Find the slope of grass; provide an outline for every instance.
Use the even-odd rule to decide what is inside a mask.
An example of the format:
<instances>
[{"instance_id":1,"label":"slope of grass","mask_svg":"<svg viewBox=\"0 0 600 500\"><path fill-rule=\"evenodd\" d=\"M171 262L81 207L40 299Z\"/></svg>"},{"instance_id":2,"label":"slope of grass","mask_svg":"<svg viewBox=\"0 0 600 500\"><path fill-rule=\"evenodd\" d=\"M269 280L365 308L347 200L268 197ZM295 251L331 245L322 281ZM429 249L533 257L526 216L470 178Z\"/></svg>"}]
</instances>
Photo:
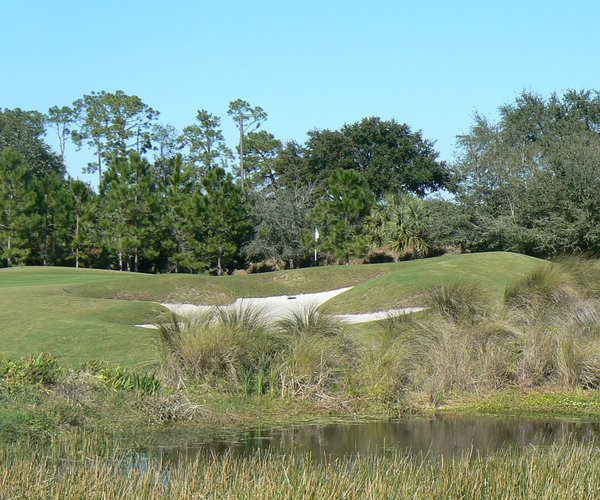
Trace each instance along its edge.
<instances>
[{"instance_id":1,"label":"slope of grass","mask_svg":"<svg viewBox=\"0 0 600 500\"><path fill-rule=\"evenodd\" d=\"M499 295L507 282L531 270L540 260L520 255L498 252L483 254L457 255L407 262L370 265L333 266L260 274L217 277L205 275L150 275L98 270L42 267L0 269L0 355L18 357L48 350L67 363L77 364L94 358L130 366L154 360L156 356L152 333L133 326L156 321L164 311L156 302L181 302L201 304L225 304L239 298L316 292L351 286L356 288L335 298L327 308L334 312L355 313L386 309L400 305L420 305L419 295L425 290L445 280L460 276L477 282Z\"/></svg>"},{"instance_id":2,"label":"slope of grass","mask_svg":"<svg viewBox=\"0 0 600 500\"><path fill-rule=\"evenodd\" d=\"M52 352L68 363L76 364L92 359L100 359L129 366L154 360L155 353L150 332L134 327L136 323L151 321L160 311L160 306L149 302L114 300L102 300L80 297L72 293L71 287L83 283L99 284L103 281L114 280L125 283L132 275L108 271L55 268L17 268L0 270L0 355L14 358L43 351Z\"/></svg>"},{"instance_id":3,"label":"slope of grass","mask_svg":"<svg viewBox=\"0 0 600 500\"><path fill-rule=\"evenodd\" d=\"M243 274L219 277L206 275L135 275L129 274L130 278L126 281L118 279L83 283L73 288L73 293L80 296L95 298L135 299L162 302L177 302L218 305L229 303L240 297L259 297L318 292L356 285L367 280L392 272L398 264L379 264L373 265L332 266L247 275Z\"/></svg>"},{"instance_id":4,"label":"slope of grass","mask_svg":"<svg viewBox=\"0 0 600 500\"><path fill-rule=\"evenodd\" d=\"M327 311L334 313L357 313L377 311L400 307L424 306L423 292L441 283L459 279L478 284L483 288L489 290L493 296L500 298L509 282L526 274L539 265L542 261L533 257L504 252L490 252L475 254L451 255L434 258L396 263L389 272L358 284L351 290L336 297L327 303Z\"/></svg>"}]
</instances>

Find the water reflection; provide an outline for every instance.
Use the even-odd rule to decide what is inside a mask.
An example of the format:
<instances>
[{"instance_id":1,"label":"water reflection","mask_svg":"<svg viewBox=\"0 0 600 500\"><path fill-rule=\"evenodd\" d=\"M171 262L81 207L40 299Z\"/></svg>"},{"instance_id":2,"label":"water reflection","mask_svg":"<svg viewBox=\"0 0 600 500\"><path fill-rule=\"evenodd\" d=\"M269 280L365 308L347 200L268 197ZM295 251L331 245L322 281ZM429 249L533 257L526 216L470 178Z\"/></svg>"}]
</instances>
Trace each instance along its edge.
<instances>
[{"instance_id":1,"label":"water reflection","mask_svg":"<svg viewBox=\"0 0 600 500\"><path fill-rule=\"evenodd\" d=\"M293 453L309 453L316 458L326 456L337 457L355 454L365 455L395 452L450 457L469 451L483 455L506 447L543 446L554 444L567 444L575 442L600 442L600 422L574 422L520 418L502 419L483 417L442 417L429 419L417 418L394 422L371 422L355 424L309 425L283 429L252 430L243 432L231 438L222 438L200 444L174 448L161 448L153 450L151 454L170 462L193 459L197 454L218 455L229 453L238 456L246 456L262 451L289 455Z\"/></svg>"}]
</instances>

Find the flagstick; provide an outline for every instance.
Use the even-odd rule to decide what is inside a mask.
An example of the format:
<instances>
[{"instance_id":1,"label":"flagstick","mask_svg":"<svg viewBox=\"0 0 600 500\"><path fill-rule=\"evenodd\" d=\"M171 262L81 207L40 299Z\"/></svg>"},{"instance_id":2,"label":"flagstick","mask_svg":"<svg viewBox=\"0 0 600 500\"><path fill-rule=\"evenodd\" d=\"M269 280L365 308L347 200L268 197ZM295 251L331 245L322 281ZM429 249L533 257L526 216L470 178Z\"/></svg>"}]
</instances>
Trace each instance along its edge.
<instances>
[{"instance_id":1,"label":"flagstick","mask_svg":"<svg viewBox=\"0 0 600 500\"><path fill-rule=\"evenodd\" d=\"M319 233L317 228L315 228L314 235L314 260L315 266L318 266L317 255L317 242L319 237Z\"/></svg>"}]
</instances>

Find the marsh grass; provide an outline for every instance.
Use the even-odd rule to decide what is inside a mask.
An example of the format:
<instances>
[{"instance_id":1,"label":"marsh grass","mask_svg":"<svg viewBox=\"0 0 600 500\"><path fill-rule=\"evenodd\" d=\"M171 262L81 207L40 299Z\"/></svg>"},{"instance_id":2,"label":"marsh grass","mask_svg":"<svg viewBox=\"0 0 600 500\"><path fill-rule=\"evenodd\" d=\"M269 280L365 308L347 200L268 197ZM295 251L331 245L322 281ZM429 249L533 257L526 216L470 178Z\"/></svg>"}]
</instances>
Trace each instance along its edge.
<instances>
[{"instance_id":1,"label":"marsh grass","mask_svg":"<svg viewBox=\"0 0 600 500\"><path fill-rule=\"evenodd\" d=\"M429 308L423 315L390 317L380 323L380 331L362 338L353 338L338 320L314 308L308 308L275 325L265 324L259 311L250 308L216 309L202 316L182 320L172 319L159 332L166 357L167 372L207 384L213 388L293 398L364 398L386 402L399 401L408 393L427 393L431 403L438 404L450 397L468 393L479 394L511 387L572 389L576 388L595 389L600 387L600 302L581 268L583 261L568 261L566 266L560 263L545 263L520 280L507 286L504 301L495 300L478 284L456 279L439 285L425 294Z\"/></svg>"},{"instance_id":2,"label":"marsh grass","mask_svg":"<svg viewBox=\"0 0 600 500\"><path fill-rule=\"evenodd\" d=\"M344 324L332 315L322 312L316 306L308 306L293 312L290 317L280 320L277 326L287 335L294 337L303 336L308 336L333 337L341 335L344 331Z\"/></svg>"},{"instance_id":3,"label":"marsh grass","mask_svg":"<svg viewBox=\"0 0 600 500\"><path fill-rule=\"evenodd\" d=\"M250 307L225 308L218 307L206 312L182 318L174 316L159 326L158 338L163 360L163 376L173 381L187 379L208 383L224 381L234 388L244 387L248 391L252 380L264 378L270 360L280 343L280 338L275 331L268 327L262 310ZM263 391L263 384L258 382L257 388Z\"/></svg>"},{"instance_id":4,"label":"marsh grass","mask_svg":"<svg viewBox=\"0 0 600 500\"><path fill-rule=\"evenodd\" d=\"M504 298L507 305L520 308L528 308L541 311L548 308L554 309L567 307L573 303L579 301L585 294L577 280L578 273L574 273L573 266L565 267L557 263L547 263L534 269L523 278L512 282L506 287Z\"/></svg>"},{"instance_id":5,"label":"marsh grass","mask_svg":"<svg viewBox=\"0 0 600 500\"><path fill-rule=\"evenodd\" d=\"M310 455L294 454L284 457L270 453L259 453L246 457L236 457L230 454L208 457L199 456L192 461L169 464L85 438L70 442L54 442L47 448L24 445L0 450L0 488L15 498L322 498L591 498L600 490L600 449L590 444L506 450L482 457L470 453L444 460L434 457L412 456L400 453L387 455L313 459Z\"/></svg>"},{"instance_id":6,"label":"marsh grass","mask_svg":"<svg viewBox=\"0 0 600 500\"><path fill-rule=\"evenodd\" d=\"M310 308L297 312L292 317L270 325L261 310L243 304L237 308L216 308L203 314L186 318L174 318L160 326L158 336L163 355L163 367L165 374L173 379L186 379L207 384L213 388L220 388L224 382L228 390L241 390L247 394L280 394L285 397L310 397L331 392L344 369L347 344L343 335L343 324L331 316Z\"/></svg>"},{"instance_id":7,"label":"marsh grass","mask_svg":"<svg viewBox=\"0 0 600 500\"><path fill-rule=\"evenodd\" d=\"M515 386L527 388L552 387L571 389L578 387L592 389L600 387L600 304L581 267L587 261L569 260L565 266L561 262L544 264L523 278L507 286L504 304L494 302L476 285L465 282L452 281L433 288L427 295L430 307L428 315L412 322L411 330L394 349L404 352L403 371L407 389L429 393L431 401L439 404L446 396L464 393L478 393Z\"/></svg>"},{"instance_id":8,"label":"marsh grass","mask_svg":"<svg viewBox=\"0 0 600 500\"><path fill-rule=\"evenodd\" d=\"M492 298L488 291L476 284L465 280L454 280L447 281L429 290L426 295L427 304L436 312L450 320L457 322L461 321L474 323L478 318L487 314L491 304Z\"/></svg>"},{"instance_id":9,"label":"marsh grass","mask_svg":"<svg viewBox=\"0 0 600 500\"><path fill-rule=\"evenodd\" d=\"M278 323L277 327L286 339L285 345L278 356L278 361L275 368L279 378L281 396L302 397L322 397L337 385L340 379L347 368L349 344L344 337L344 324L339 320L328 314L321 312L315 307L307 307Z\"/></svg>"}]
</instances>

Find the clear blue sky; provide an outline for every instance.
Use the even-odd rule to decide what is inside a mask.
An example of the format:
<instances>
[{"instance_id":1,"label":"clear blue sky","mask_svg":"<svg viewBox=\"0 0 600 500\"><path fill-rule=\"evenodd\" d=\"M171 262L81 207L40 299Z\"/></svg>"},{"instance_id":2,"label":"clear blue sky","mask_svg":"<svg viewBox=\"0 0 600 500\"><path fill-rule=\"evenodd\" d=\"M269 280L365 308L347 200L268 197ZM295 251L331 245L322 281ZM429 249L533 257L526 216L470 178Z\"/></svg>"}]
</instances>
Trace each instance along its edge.
<instances>
[{"instance_id":1,"label":"clear blue sky","mask_svg":"<svg viewBox=\"0 0 600 500\"><path fill-rule=\"evenodd\" d=\"M305 133L312 128L335 128L371 115L406 123L434 141L443 159L452 160L456 135L468 130L474 110L493 117L497 106L512 101L523 88L545 95L570 89L600 88L599 50L600 46L600 2L592 1L373 1L184 1L122 0L118 1L0 0L2 32L0 39L0 107L46 111L52 105L68 105L87 92L118 90L137 95L161 113L160 120L181 129L194 121L196 110L203 108L222 117L223 128L230 145L235 146L236 132L226 113L228 102L239 97L264 108L270 116L264 127L282 139L305 140ZM85 157L71 151L66 154L70 173L79 177Z\"/></svg>"}]
</instances>

